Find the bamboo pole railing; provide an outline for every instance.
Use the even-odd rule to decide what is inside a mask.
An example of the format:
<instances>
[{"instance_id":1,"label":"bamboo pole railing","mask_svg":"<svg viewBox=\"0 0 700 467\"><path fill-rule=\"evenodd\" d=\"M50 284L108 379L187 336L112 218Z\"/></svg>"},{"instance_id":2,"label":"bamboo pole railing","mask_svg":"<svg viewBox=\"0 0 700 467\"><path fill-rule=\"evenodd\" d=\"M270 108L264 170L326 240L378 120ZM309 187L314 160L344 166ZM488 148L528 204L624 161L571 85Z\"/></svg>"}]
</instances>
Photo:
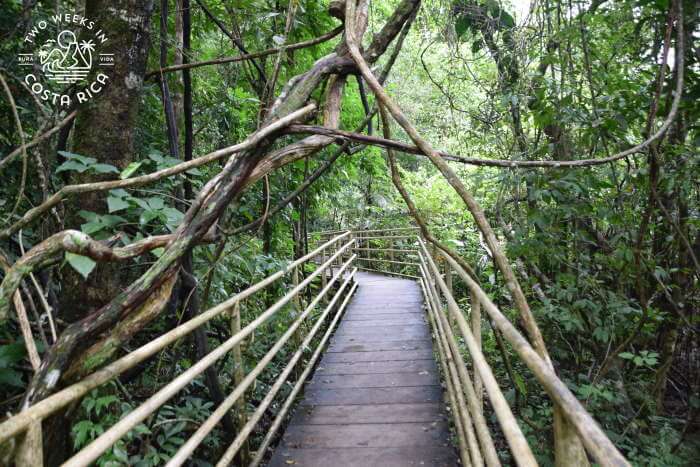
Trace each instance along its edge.
<instances>
[{"instance_id":1,"label":"bamboo pole railing","mask_svg":"<svg viewBox=\"0 0 700 467\"><path fill-rule=\"evenodd\" d=\"M359 285L355 283L340 305L339 309L310 359L307 365L295 384L276 417L259 447L255 457L249 466L258 466L262 461L267 449L281 426L295 399L322 352L325 345L329 339L350 299Z\"/></svg>"},{"instance_id":2,"label":"bamboo pole railing","mask_svg":"<svg viewBox=\"0 0 700 467\"><path fill-rule=\"evenodd\" d=\"M402 227L400 228L378 229L359 229L350 231L352 237L356 239L356 245L352 251L358 254L357 262L359 270L371 272L381 272L387 274L414 279L419 279L419 263L415 261L418 254L418 246L416 242L416 233L417 227ZM336 233L338 231L321 232L309 233L310 241L321 241L328 235ZM404 260L397 260L397 256L402 256Z\"/></svg>"},{"instance_id":3,"label":"bamboo pole railing","mask_svg":"<svg viewBox=\"0 0 700 467\"><path fill-rule=\"evenodd\" d=\"M84 466L91 465L134 427L156 412L161 406L202 373L205 369L230 352L236 353L244 339L286 306L317 278L336 266L335 272L267 353L247 375L237 381L235 388L185 443L170 461L169 465L181 465L233 407L239 407L244 393L278 353L300 330L301 323L310 318L322 299L328 299L328 303L320 314L315 315L313 326L292 354L284 370L276 379L268 395L241 428L238 435L227 451L227 455L235 454L242 447L283 384L288 381L293 369L302 359L304 351L331 313L335 312L332 324L336 324L355 287L352 283L356 269L347 272L357 256L351 252L356 242L348 232L337 235L309 253L264 279L236 294L227 300L182 324L97 371L0 423L0 444L18 436L20 443L15 460L17 465L42 465L41 424L43 420L86 395L89 391L106 383L218 316L231 316L233 333L228 339L160 389L85 447L65 462L65 466ZM273 304L244 326L240 325L240 307L245 299L274 283L322 254L325 261ZM305 378L313 364L310 359L301 373ZM325 340L316 348L320 354ZM343 296L342 306L336 306ZM303 383L302 379L295 382L299 385ZM326 335L333 331L329 328Z\"/></svg>"},{"instance_id":4,"label":"bamboo pole railing","mask_svg":"<svg viewBox=\"0 0 700 467\"><path fill-rule=\"evenodd\" d=\"M416 232L411 234L402 232L417 230L412 227L395 229L352 230L348 231L358 244L352 249L358 256L358 270L384 273L417 280L420 284L433 333L452 416L453 427L458 443L458 449L463 465L480 466L498 466L501 461L488 425L483 398L487 396L489 412L494 415L510 450L513 462L520 466L536 466L537 461L527 440L496 379L493 371L482 348L482 318L488 318L530 370L552 402L561 407L565 417L575 428L591 458L603 466L628 466L629 464L582 405L503 313L498 308L479 285L454 259L428 244ZM470 305L468 317L464 314L454 297L453 274L467 287ZM323 238L332 232L317 233L317 238Z\"/></svg>"},{"instance_id":5,"label":"bamboo pole railing","mask_svg":"<svg viewBox=\"0 0 700 467\"><path fill-rule=\"evenodd\" d=\"M446 390L462 466L501 466L501 460L487 420L493 414L509 448L513 463L522 466L536 466L537 461L499 385L482 347L482 319L485 315L531 371L551 400L560 407L565 418L575 429L589 455L601 466L626 466L630 465L578 400L471 276L453 258L426 244L413 227L404 228L322 232L313 234L316 239L331 237L308 254L275 273L88 376L0 423L0 444L16 437L20 441L15 459L17 465L42 465L41 424L43 420L81 398L93 389L113 379L218 316L230 316L232 333L228 339L165 385L67 461L66 466L90 466L123 436L151 415L217 360L232 352L237 363L233 379L235 386L222 402L185 441L166 465L173 467L185 464L229 411L236 410L237 432L216 465L220 467L230 465L238 454L246 452L250 437L285 385L295 376L295 382L250 459L239 457L254 467L262 463L333 331L357 286L353 279L358 270L378 272L416 280L420 284ZM246 375L242 370L241 342L291 302L296 312L292 321L267 352ZM242 327L240 311L245 299L290 273L291 290ZM286 345L291 347L285 365L251 415L241 413L246 392ZM467 317L455 298L454 274L467 288L470 305ZM320 290L305 303L300 294L315 280L320 280ZM304 278L299 272L306 262L315 262L316 268ZM300 369L306 351L311 353ZM308 346L318 341L312 352ZM318 337L328 320L325 333ZM310 329L302 337L301 329ZM489 403L484 405L484 393Z\"/></svg>"},{"instance_id":6,"label":"bamboo pole railing","mask_svg":"<svg viewBox=\"0 0 700 467\"><path fill-rule=\"evenodd\" d=\"M418 239L421 250L421 270L427 302L431 300L433 309L439 308L436 332L441 340L447 340L447 347L452 351L452 358L461 360L460 365L467 377L466 361L462 355L453 334L449 317L453 320L469 352L471 363L475 371L475 382L484 387L515 461L519 465L538 465L531 450L497 383L482 351L480 335L481 329L481 309L485 310L498 329L532 372L552 401L562 407L565 417L576 429L589 455L601 466L626 466L630 465L578 400L492 301L475 280L450 256L439 253L432 255L423 239ZM472 319L469 323L461 311L439 269L433 256L437 256L448 264L468 287L472 303ZM480 401L475 401L478 408L470 408L473 420L483 408ZM469 400L472 391L466 389L470 386L467 382L464 386ZM487 459L487 465L496 465Z\"/></svg>"},{"instance_id":7,"label":"bamboo pole railing","mask_svg":"<svg viewBox=\"0 0 700 467\"><path fill-rule=\"evenodd\" d=\"M515 327L490 299L480 286L450 257L445 257L465 283L506 339L532 372L552 400L561 406L568 422L572 423L576 429L587 451L601 466L626 466L630 465L587 411L566 386L535 351L526 339L519 333ZM447 289L440 277L436 277L445 294ZM451 296L446 296L450 309L450 302L455 303ZM468 327L462 317L465 327L468 331Z\"/></svg>"},{"instance_id":8,"label":"bamboo pole railing","mask_svg":"<svg viewBox=\"0 0 700 467\"><path fill-rule=\"evenodd\" d=\"M402 227L400 228L379 229L359 230L353 230L353 232L375 233L379 232L383 233L387 232L408 231L417 231L420 229L417 227ZM324 235L328 236L337 235L340 233L346 232L348 230L330 230L328 231L323 231L309 232L309 236L313 236Z\"/></svg>"}]
</instances>

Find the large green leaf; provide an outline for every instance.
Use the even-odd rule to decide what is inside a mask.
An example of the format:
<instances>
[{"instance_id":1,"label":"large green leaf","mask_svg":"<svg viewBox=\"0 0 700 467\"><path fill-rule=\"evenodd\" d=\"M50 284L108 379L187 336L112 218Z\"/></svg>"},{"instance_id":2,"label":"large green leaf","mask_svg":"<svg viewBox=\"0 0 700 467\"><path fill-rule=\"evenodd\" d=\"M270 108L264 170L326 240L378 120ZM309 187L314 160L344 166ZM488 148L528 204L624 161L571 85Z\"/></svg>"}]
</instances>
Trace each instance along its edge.
<instances>
[{"instance_id":1,"label":"large green leaf","mask_svg":"<svg viewBox=\"0 0 700 467\"><path fill-rule=\"evenodd\" d=\"M19 341L11 344L0 346L0 368L4 368L8 367L13 364L20 362L24 357L26 353L25 346L23 342Z\"/></svg>"},{"instance_id":2,"label":"large green leaf","mask_svg":"<svg viewBox=\"0 0 700 467\"><path fill-rule=\"evenodd\" d=\"M92 271L96 265L96 262L89 258L85 256L74 254L66 251L66 260L73 268L86 279Z\"/></svg>"},{"instance_id":3,"label":"large green leaf","mask_svg":"<svg viewBox=\"0 0 700 467\"><path fill-rule=\"evenodd\" d=\"M81 173L86 171L90 167L77 160L68 160L63 163L56 168L55 172L58 173L65 171L75 171Z\"/></svg>"},{"instance_id":4,"label":"large green leaf","mask_svg":"<svg viewBox=\"0 0 700 467\"><path fill-rule=\"evenodd\" d=\"M119 171L115 166L108 164L100 163L96 163L98 164L93 164L89 167L93 170L98 173L119 173Z\"/></svg>"},{"instance_id":5,"label":"large green leaf","mask_svg":"<svg viewBox=\"0 0 700 467\"><path fill-rule=\"evenodd\" d=\"M62 156L69 160L75 160L85 165L89 165L98 161L94 158L73 153L66 151L56 151Z\"/></svg>"},{"instance_id":6,"label":"large green leaf","mask_svg":"<svg viewBox=\"0 0 700 467\"><path fill-rule=\"evenodd\" d=\"M21 374L19 372L6 368L2 368L0 371L0 386L11 386L20 388L24 388L24 383L21 378Z\"/></svg>"},{"instance_id":7,"label":"large green leaf","mask_svg":"<svg viewBox=\"0 0 700 467\"><path fill-rule=\"evenodd\" d=\"M461 16L456 19L455 24L455 31L458 37L462 37L471 27L472 25L471 19L466 16Z\"/></svg>"},{"instance_id":8,"label":"large green leaf","mask_svg":"<svg viewBox=\"0 0 700 467\"><path fill-rule=\"evenodd\" d=\"M143 161L139 161L141 162L133 162L128 165L121 173L120 175L120 179L126 179L128 178L134 173L138 170L143 163Z\"/></svg>"},{"instance_id":9,"label":"large green leaf","mask_svg":"<svg viewBox=\"0 0 700 467\"><path fill-rule=\"evenodd\" d=\"M118 197L109 196L107 199L108 209L110 213L116 212L127 208L130 206L128 202L122 198Z\"/></svg>"}]
</instances>

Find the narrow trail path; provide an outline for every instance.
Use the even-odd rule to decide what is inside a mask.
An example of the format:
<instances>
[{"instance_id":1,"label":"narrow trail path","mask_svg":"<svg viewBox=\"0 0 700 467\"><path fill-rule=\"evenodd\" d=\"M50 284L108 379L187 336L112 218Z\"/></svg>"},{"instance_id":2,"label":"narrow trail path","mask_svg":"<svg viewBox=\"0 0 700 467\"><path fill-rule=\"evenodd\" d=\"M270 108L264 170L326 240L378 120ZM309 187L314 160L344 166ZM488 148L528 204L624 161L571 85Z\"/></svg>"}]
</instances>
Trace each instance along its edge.
<instances>
[{"instance_id":1,"label":"narrow trail path","mask_svg":"<svg viewBox=\"0 0 700 467\"><path fill-rule=\"evenodd\" d=\"M297 408L269 465L277 467L293 465L306 466L383 466L457 466L457 458L450 442L441 386L434 357L430 331L422 305L423 301L419 285L414 281L358 272L355 277L359 285L312 380L306 386L304 398Z\"/></svg>"}]
</instances>

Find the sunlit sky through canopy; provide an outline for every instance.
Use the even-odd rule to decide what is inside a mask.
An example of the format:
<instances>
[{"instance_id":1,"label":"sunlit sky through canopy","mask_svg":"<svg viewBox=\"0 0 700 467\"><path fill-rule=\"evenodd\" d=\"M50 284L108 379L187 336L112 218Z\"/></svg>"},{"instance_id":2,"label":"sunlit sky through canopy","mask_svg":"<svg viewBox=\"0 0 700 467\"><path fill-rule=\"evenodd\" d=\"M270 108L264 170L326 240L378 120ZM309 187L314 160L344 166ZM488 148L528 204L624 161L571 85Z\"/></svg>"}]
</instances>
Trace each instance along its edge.
<instances>
[{"instance_id":1,"label":"sunlit sky through canopy","mask_svg":"<svg viewBox=\"0 0 700 467\"><path fill-rule=\"evenodd\" d=\"M513 6L517 22L520 23L525 19L529 11L531 3L531 0L509 0Z\"/></svg>"}]
</instances>

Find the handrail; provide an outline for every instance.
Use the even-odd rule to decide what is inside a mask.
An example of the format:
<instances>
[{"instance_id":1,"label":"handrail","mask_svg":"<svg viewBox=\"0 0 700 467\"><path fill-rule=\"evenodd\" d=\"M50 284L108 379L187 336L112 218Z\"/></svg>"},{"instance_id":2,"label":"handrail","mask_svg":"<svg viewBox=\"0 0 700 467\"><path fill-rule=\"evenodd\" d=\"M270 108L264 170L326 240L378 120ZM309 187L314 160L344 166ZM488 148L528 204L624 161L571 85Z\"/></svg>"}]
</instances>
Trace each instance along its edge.
<instances>
[{"instance_id":1,"label":"handrail","mask_svg":"<svg viewBox=\"0 0 700 467\"><path fill-rule=\"evenodd\" d=\"M428 265L427 273L439 286L446 300L451 317L455 320L469 350L472 361L482 380L502 430L516 461L519 466L534 466L538 465L524 435L521 430L494 376L490 366L487 362L456 302L451 295L424 243L418 239L425 256L422 260Z\"/></svg>"},{"instance_id":2,"label":"handrail","mask_svg":"<svg viewBox=\"0 0 700 467\"><path fill-rule=\"evenodd\" d=\"M469 408L465 406L464 393L458 389L464 384L460 381L459 369L465 369L455 364L455 360L451 355L442 324L437 313L438 306L434 301L434 295L428 293L425 278L420 279L421 288L426 299L426 305L431 326L436 332L436 340L440 362L447 384L448 395L453 414L460 414L455 419L460 447L460 455L463 465L472 465L479 467L483 465L484 460L476 440L477 436L490 466L500 465L496 451L480 406L477 401L476 395L472 387L467 399L474 417L470 417ZM471 384L467 376L466 383ZM472 424L476 425L476 434Z\"/></svg>"},{"instance_id":3,"label":"handrail","mask_svg":"<svg viewBox=\"0 0 700 467\"><path fill-rule=\"evenodd\" d=\"M0 443L24 432L34 430L41 421L76 400L80 399L93 389L113 379L191 332L198 327L235 307L248 297L268 286L305 263L310 261L327 250L332 251L329 259L275 303L242 329L160 390L150 398L74 456L65 465L87 465L96 459L116 441L144 419L219 358L235 347L258 327L270 318L321 274L325 273L340 258L355 245L355 240L350 238L350 233L346 232L331 239L301 258L291 262L283 268L226 300L93 373L0 423ZM332 288L335 278L320 292L313 306ZM356 255L351 255L343 267L344 271L354 260ZM337 300L345 287L337 292L333 302ZM342 246L336 247L337 243L345 241ZM42 449L39 440L37 449ZM34 458L41 459L41 453Z\"/></svg>"},{"instance_id":4,"label":"handrail","mask_svg":"<svg viewBox=\"0 0 700 467\"><path fill-rule=\"evenodd\" d=\"M310 359L306 367L298 379L295 385L292 389L285 402L272 424L266 436L261 443L258 449L255 457L250 464L251 467L257 467L262 461L266 451L280 427L297 396L319 357L324 347L335 327L348 303L359 284L355 283L341 304L337 313Z\"/></svg>"},{"instance_id":5,"label":"handrail","mask_svg":"<svg viewBox=\"0 0 700 467\"><path fill-rule=\"evenodd\" d=\"M304 350L308 347L328 315L340 297L342 292L348 285L356 272L355 268L345 280L338 291L319 317L313 327L299 347L262 402L247 424L235 440L231 444L217 464L217 466L228 466L261 417L301 357ZM351 261L350 259L336 274L334 281L341 276ZM343 305L336 313L336 318L340 317L345 306ZM297 381L299 385L303 384L306 378L301 376ZM316 349L321 351L326 340L323 340ZM326 335L329 335L333 331L334 325L330 325ZM313 362L309 362L304 370L313 368ZM349 293L344 302L346 304L350 297ZM310 305L308 310L314 307ZM331 283L326 287L330 287Z\"/></svg>"},{"instance_id":6,"label":"handrail","mask_svg":"<svg viewBox=\"0 0 700 467\"><path fill-rule=\"evenodd\" d=\"M411 230L418 231L420 227L403 227L401 228L377 229L362 230L364 229L353 229L349 230L350 232L355 233L362 232L366 233L387 232L391 232ZM323 231L309 232L308 235L331 235L349 231L346 229L341 230L335 230Z\"/></svg>"},{"instance_id":7,"label":"handrail","mask_svg":"<svg viewBox=\"0 0 700 467\"><path fill-rule=\"evenodd\" d=\"M40 453L33 458L41 460L41 421L101 385L116 377L212 319L232 310L237 320L241 302L289 273L294 272L293 287L243 328L236 324L230 337L168 383L67 461L66 466L89 466L123 436L152 414L206 369L233 349L235 356L242 341L292 301L298 313L282 335L246 375L236 376L235 385L223 401L185 441L167 465L173 467L183 465L231 409L244 403L244 394L285 346L294 343L294 351L260 403L248 417L239 418L237 434L217 463L217 467L230 465L301 361L304 354L331 316L330 323L299 375L250 462L255 467L261 463L325 346L357 286L354 278L358 270L373 271L417 280L422 292L446 389L462 465L500 467L500 461L484 412L482 392L486 393L516 464L520 466L536 466L537 462L481 348L481 307L485 310L489 320L524 362L580 438L588 454L601 466L626 466L630 465L578 400L471 276L453 258L439 250L433 251L419 234L396 235L411 228L344 231L280 270L77 382L0 423L0 443L26 431L20 452L27 453L26 444L31 442ZM471 324L465 317L453 295L452 272L459 276L471 293ZM321 286L307 305L301 305L299 294L319 276ZM298 268L306 262L321 263L299 282ZM313 324L300 343L295 337L310 318ZM313 312L322 304L320 313Z\"/></svg>"},{"instance_id":8,"label":"handrail","mask_svg":"<svg viewBox=\"0 0 700 467\"><path fill-rule=\"evenodd\" d=\"M292 336L306 318L353 261L354 255L345 263L332 279L288 328L275 344L259 362L256 366L234 390L220 405L177 452L166 465L169 467L175 467L183 464L205 438L216 426L219 422L257 377L267 366ZM276 392L284 381L278 378L277 382L268 395ZM342 291L351 278L347 278L341 289ZM234 442L242 444L245 438L238 439ZM290 374L294 365L287 365ZM325 311L329 311L331 307L327 307Z\"/></svg>"},{"instance_id":9,"label":"handrail","mask_svg":"<svg viewBox=\"0 0 700 467\"><path fill-rule=\"evenodd\" d=\"M598 463L604 466L626 466L630 465L583 406L567 387L535 351L528 342L490 299L480 286L450 257L444 256L451 265L476 296L495 324L532 372L548 394L562 409L568 421L573 424L588 451Z\"/></svg>"},{"instance_id":10,"label":"handrail","mask_svg":"<svg viewBox=\"0 0 700 467\"><path fill-rule=\"evenodd\" d=\"M83 449L65 463L64 467L75 467L88 465L99 457L104 451L115 443L137 425L144 420L157 408L166 402L207 368L224 355L278 311L317 276L325 272L342 253L354 244L354 240L350 240L334 254L331 258L299 284L239 332L231 337L165 386L158 391Z\"/></svg>"},{"instance_id":11,"label":"handrail","mask_svg":"<svg viewBox=\"0 0 700 467\"><path fill-rule=\"evenodd\" d=\"M463 465L501 465L484 415L480 392L484 389L513 455L513 459L519 466L535 466L537 462L519 425L497 382L480 344L481 313L475 311L482 307L494 325L532 372L552 401L560 407L565 418L575 429L588 453L602 466L628 466L629 464L578 400L548 365L544 362L510 321L489 298L487 294L455 260L441 251L429 249L422 236L397 234L395 229L378 229L371 231L349 231L358 244L351 250L358 254L358 269L402 276L418 280L425 300L428 317L435 336L435 342L445 383ZM472 300L472 323L468 322L452 294L452 270L456 273L467 286ZM404 270L391 270L395 265L406 268L416 266L416 275ZM457 339L457 333L468 350L467 358ZM418 264L410 260L411 253L418 253ZM474 368L473 379L467 364L468 360ZM445 266L444 274L438 267L438 260ZM393 241L401 241L403 246L395 247ZM370 247L369 241L379 242Z\"/></svg>"}]
</instances>

